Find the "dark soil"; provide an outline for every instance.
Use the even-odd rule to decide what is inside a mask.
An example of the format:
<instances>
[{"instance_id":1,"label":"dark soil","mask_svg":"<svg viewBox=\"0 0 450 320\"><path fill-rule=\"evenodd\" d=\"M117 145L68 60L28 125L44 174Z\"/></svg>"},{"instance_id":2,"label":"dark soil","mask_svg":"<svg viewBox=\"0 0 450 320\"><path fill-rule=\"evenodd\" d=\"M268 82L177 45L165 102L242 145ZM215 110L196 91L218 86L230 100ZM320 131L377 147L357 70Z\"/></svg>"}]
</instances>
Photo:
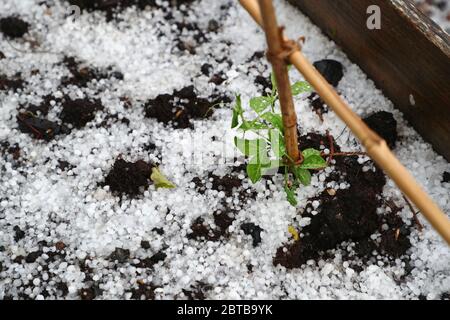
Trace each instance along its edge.
<instances>
[{"instance_id":1,"label":"dark soil","mask_svg":"<svg viewBox=\"0 0 450 320\"><path fill-rule=\"evenodd\" d=\"M30 252L25 258L25 261L28 263L33 263L44 253L41 251Z\"/></svg>"},{"instance_id":2,"label":"dark soil","mask_svg":"<svg viewBox=\"0 0 450 320\"><path fill-rule=\"evenodd\" d=\"M197 177L192 180L195 184L198 192L204 194L207 190L206 185L207 181L211 183L211 190L222 191L224 192L226 197L232 197L237 195L241 203L246 201L248 199L256 199L256 193L250 189L242 189L242 180L236 175L241 172L239 171L226 175L222 177L209 173L206 180L202 180L201 178Z\"/></svg>"},{"instance_id":3,"label":"dark soil","mask_svg":"<svg viewBox=\"0 0 450 320\"><path fill-rule=\"evenodd\" d=\"M48 120L36 117L29 113L19 113L17 116L18 129L22 132L30 135L39 140L49 141L53 139L60 134L65 134L69 133L69 129L64 126Z\"/></svg>"},{"instance_id":4,"label":"dark soil","mask_svg":"<svg viewBox=\"0 0 450 320\"><path fill-rule=\"evenodd\" d=\"M213 287L203 282L196 282L191 288L182 290L183 294L186 296L187 300L205 300L206 298L206 292L207 292L213 289Z\"/></svg>"},{"instance_id":5,"label":"dark soil","mask_svg":"<svg viewBox=\"0 0 450 320\"><path fill-rule=\"evenodd\" d=\"M141 299L150 300L154 300L155 298L155 291L158 287L152 284L153 283L147 284L139 281L138 284L138 288L135 288L131 290L132 295L131 299L136 300L143 300Z\"/></svg>"},{"instance_id":6,"label":"dark soil","mask_svg":"<svg viewBox=\"0 0 450 320\"><path fill-rule=\"evenodd\" d=\"M24 82L22 79L19 74L10 78L9 78L5 75L0 75L0 91L7 91L11 90L15 92L16 91L23 88L24 86Z\"/></svg>"},{"instance_id":7,"label":"dark soil","mask_svg":"<svg viewBox=\"0 0 450 320\"><path fill-rule=\"evenodd\" d=\"M382 112L377 112L366 118L364 120L368 126L382 137L387 143L390 148L395 148L398 136L397 131L397 122L394 117L392 113L381 111Z\"/></svg>"},{"instance_id":8,"label":"dark soil","mask_svg":"<svg viewBox=\"0 0 450 320\"><path fill-rule=\"evenodd\" d=\"M15 226L13 227L14 235L14 241L17 242L24 238L25 237L25 233L24 231L19 228L21 227Z\"/></svg>"},{"instance_id":9,"label":"dark soil","mask_svg":"<svg viewBox=\"0 0 450 320\"><path fill-rule=\"evenodd\" d=\"M151 247L150 242L145 240L141 241L141 245L140 243L141 248L146 249L150 249Z\"/></svg>"},{"instance_id":10,"label":"dark soil","mask_svg":"<svg viewBox=\"0 0 450 320\"><path fill-rule=\"evenodd\" d=\"M212 107L217 104L226 101L230 100L226 97L213 97L209 99L198 97L198 96L193 86L189 86L170 94L163 94L158 96L154 99L147 101L144 107L146 117L153 118L162 123L166 124L170 124L177 129L192 128L193 126L191 120L196 119L210 118L213 112Z\"/></svg>"},{"instance_id":11,"label":"dark soil","mask_svg":"<svg viewBox=\"0 0 450 320\"><path fill-rule=\"evenodd\" d=\"M81 128L85 126L89 122L95 119L95 114L96 112L104 109L100 101L97 100L91 101L85 98L86 99L69 100L65 101L62 105L63 109L61 115L61 119L64 123L69 124L76 128Z\"/></svg>"},{"instance_id":12,"label":"dark soil","mask_svg":"<svg viewBox=\"0 0 450 320\"><path fill-rule=\"evenodd\" d=\"M450 172L444 172L443 175L443 180L441 180L445 183L450 183Z\"/></svg>"},{"instance_id":13,"label":"dark soil","mask_svg":"<svg viewBox=\"0 0 450 320\"><path fill-rule=\"evenodd\" d=\"M43 97L42 96L42 101L39 105L31 104L25 108L24 107L24 112L30 113L34 115L35 116L46 116L51 108L52 107L51 102L52 101L56 102L56 103L61 101L61 99L57 98L52 95L47 95Z\"/></svg>"},{"instance_id":14,"label":"dark soil","mask_svg":"<svg viewBox=\"0 0 450 320\"><path fill-rule=\"evenodd\" d=\"M62 86L73 85L81 88L87 86L90 82L95 81L99 81L103 79L113 78L113 77L119 80L123 79L123 74L117 71L113 71L113 67L109 67L109 70L102 70L86 66L80 61L73 57L64 57L63 64L67 67L71 74L71 77L64 77L61 82Z\"/></svg>"},{"instance_id":15,"label":"dark soil","mask_svg":"<svg viewBox=\"0 0 450 320\"><path fill-rule=\"evenodd\" d=\"M20 146L16 143L13 145L12 145L7 141L4 141L0 142L0 153L6 160L8 156L11 156L13 160L18 160L21 156L21 150Z\"/></svg>"},{"instance_id":16,"label":"dark soil","mask_svg":"<svg viewBox=\"0 0 450 320\"><path fill-rule=\"evenodd\" d=\"M29 24L23 20L17 17L12 16L0 19L0 31L5 35L11 38L19 38L21 37L28 32L29 28Z\"/></svg>"},{"instance_id":17,"label":"dark soil","mask_svg":"<svg viewBox=\"0 0 450 320\"><path fill-rule=\"evenodd\" d=\"M75 166L71 164L67 161L63 160L58 160L57 169L60 169L62 171L67 171L72 169L76 167Z\"/></svg>"},{"instance_id":18,"label":"dark soil","mask_svg":"<svg viewBox=\"0 0 450 320\"><path fill-rule=\"evenodd\" d=\"M343 67L341 63L337 61L328 59L318 61L314 62L314 66L324 77L332 86L337 87L339 83L343 77L344 73L343 71Z\"/></svg>"},{"instance_id":19,"label":"dark soil","mask_svg":"<svg viewBox=\"0 0 450 320\"><path fill-rule=\"evenodd\" d=\"M224 208L213 213L215 228L211 228L205 224L205 220L201 217L197 218L191 226L192 233L188 234L188 238L197 240L218 241L223 237L228 237L229 235L228 229L231 225L235 219L235 211L227 207Z\"/></svg>"},{"instance_id":20,"label":"dark soil","mask_svg":"<svg viewBox=\"0 0 450 320\"><path fill-rule=\"evenodd\" d=\"M175 47L180 51L184 51L192 54L196 54L196 48L201 45L209 41L207 36L208 30L202 30L197 23L193 22L186 22L184 20L180 21L172 21L177 28L175 33L176 33Z\"/></svg>"},{"instance_id":21,"label":"dark soil","mask_svg":"<svg viewBox=\"0 0 450 320\"><path fill-rule=\"evenodd\" d=\"M163 228L153 228L152 231L159 235L161 235L161 236L165 234L163 233L165 233Z\"/></svg>"},{"instance_id":22,"label":"dark soil","mask_svg":"<svg viewBox=\"0 0 450 320\"><path fill-rule=\"evenodd\" d=\"M360 257L370 256L374 250L388 256L399 257L405 254L411 245L408 238L409 232L396 210L382 218L377 215L377 210L382 204L382 193L386 180L382 171L375 167L375 171L363 171L363 166L368 164L359 165L357 156L337 158L334 171L326 181L348 182L351 188L332 192L326 190L319 196L308 200L308 204L301 216L311 218L311 223L301 230L303 237L298 241L278 249L273 263L291 269L300 267L309 260L315 260L323 257L327 250L338 248L343 241L351 241L356 243L355 253ZM308 147L316 147L327 143L321 139L315 134L309 134L311 143ZM376 243L369 237L379 230L381 234L381 243ZM311 214L313 210L311 202L318 199L320 205L315 216ZM381 226L386 222L390 228L384 232ZM283 252L285 247L288 252Z\"/></svg>"},{"instance_id":23,"label":"dark soil","mask_svg":"<svg viewBox=\"0 0 450 320\"><path fill-rule=\"evenodd\" d=\"M103 185L108 185L113 193L116 193L122 195L127 195L131 197L136 197L141 194L142 190L147 189L151 182L150 178L151 174L152 165L141 160L134 162L128 162L122 159L117 159L112 169L106 177Z\"/></svg>"},{"instance_id":24,"label":"dark soil","mask_svg":"<svg viewBox=\"0 0 450 320\"><path fill-rule=\"evenodd\" d=\"M101 123L97 125L97 127L110 128L113 123L120 123L124 124L128 126L130 124L130 120L128 118L124 117L120 118L117 114L111 115L112 114L108 114Z\"/></svg>"},{"instance_id":25,"label":"dark soil","mask_svg":"<svg viewBox=\"0 0 450 320\"><path fill-rule=\"evenodd\" d=\"M246 235L250 235L251 236L253 240L252 245L253 243L253 247L257 247L261 242L261 233L263 230L262 228L258 226L253 223L245 223L241 225L241 229Z\"/></svg>"},{"instance_id":26,"label":"dark soil","mask_svg":"<svg viewBox=\"0 0 450 320\"><path fill-rule=\"evenodd\" d=\"M331 150L331 148L330 139L326 136L316 133L309 133L305 135L299 135L299 147L302 151L309 148L313 148L317 150L322 150L326 148L327 149ZM333 139L333 144L335 153L336 152L340 152L341 150L340 148Z\"/></svg>"},{"instance_id":27,"label":"dark soil","mask_svg":"<svg viewBox=\"0 0 450 320\"><path fill-rule=\"evenodd\" d=\"M113 251L109 257L109 260L114 262L116 261L119 263L125 263L130 257L130 250L121 248L115 248L114 253Z\"/></svg>"},{"instance_id":28,"label":"dark soil","mask_svg":"<svg viewBox=\"0 0 450 320\"><path fill-rule=\"evenodd\" d=\"M259 75L255 77L255 84L257 84L262 91L262 94L265 95L271 93L272 89L272 85L270 77L266 77Z\"/></svg>"},{"instance_id":29,"label":"dark soil","mask_svg":"<svg viewBox=\"0 0 450 320\"><path fill-rule=\"evenodd\" d=\"M82 301L83 300L93 300L95 299L97 295L96 296L96 291L94 288L90 287L91 288L84 288L80 290L79 291L79 295Z\"/></svg>"},{"instance_id":30,"label":"dark soil","mask_svg":"<svg viewBox=\"0 0 450 320\"><path fill-rule=\"evenodd\" d=\"M71 5L75 5L79 6L81 10L85 10L89 12L94 11L102 11L106 13L107 20L109 21L113 18L115 13L119 12L128 7L136 5L138 8L143 9L148 5L151 6L156 6L156 0L68 0Z\"/></svg>"},{"instance_id":31,"label":"dark soil","mask_svg":"<svg viewBox=\"0 0 450 320\"><path fill-rule=\"evenodd\" d=\"M310 105L314 112L318 115L321 120L323 120L323 114L329 113L328 112L329 110L325 103L320 97L317 93L312 93L308 98L309 102L310 100Z\"/></svg>"},{"instance_id":32,"label":"dark soil","mask_svg":"<svg viewBox=\"0 0 450 320\"><path fill-rule=\"evenodd\" d=\"M213 71L213 66L210 64L206 63L201 66L201 73L206 76L210 76L212 71Z\"/></svg>"},{"instance_id":33,"label":"dark soil","mask_svg":"<svg viewBox=\"0 0 450 320\"><path fill-rule=\"evenodd\" d=\"M157 0L68 0L70 4L79 6L81 10L94 11L101 11L106 12L108 20L111 20L115 12L119 12L128 7L135 6L142 10L148 6L153 7L157 7ZM195 0L163 0L159 2L165 2L171 5L179 6L183 4L188 5Z\"/></svg>"},{"instance_id":34,"label":"dark soil","mask_svg":"<svg viewBox=\"0 0 450 320\"><path fill-rule=\"evenodd\" d=\"M165 260L167 256L163 251L161 251L150 257L142 259L139 260L141 261L137 264L135 264L135 267L140 268L153 268L155 264L157 264Z\"/></svg>"},{"instance_id":35,"label":"dark soil","mask_svg":"<svg viewBox=\"0 0 450 320\"><path fill-rule=\"evenodd\" d=\"M6 57L2 51L0 51L0 60L2 60L6 58Z\"/></svg>"}]
</instances>

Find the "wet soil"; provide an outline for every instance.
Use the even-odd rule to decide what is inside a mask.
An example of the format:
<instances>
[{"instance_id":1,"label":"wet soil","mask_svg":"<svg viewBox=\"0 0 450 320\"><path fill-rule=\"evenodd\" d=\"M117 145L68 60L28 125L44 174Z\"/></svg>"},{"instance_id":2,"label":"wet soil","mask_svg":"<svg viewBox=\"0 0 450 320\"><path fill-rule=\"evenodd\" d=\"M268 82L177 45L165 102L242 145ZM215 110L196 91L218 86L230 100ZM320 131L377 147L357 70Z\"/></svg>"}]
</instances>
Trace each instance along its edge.
<instances>
[{"instance_id":1,"label":"wet soil","mask_svg":"<svg viewBox=\"0 0 450 320\"><path fill-rule=\"evenodd\" d=\"M368 257L375 251L388 256L399 257L405 254L411 245L408 238L410 232L402 220L397 214L398 210L382 217L377 214L377 209L383 204L382 193L386 181L385 174L371 162L359 164L357 156L337 157L334 172L328 177L327 181L346 182L351 186L347 189L332 190L327 189L317 197L309 199L305 209L301 214L302 218L311 218L311 223L302 229L302 239L286 245L279 248L273 261L274 265L281 265L289 269L299 268L309 260L316 260L324 256L328 250L335 249L343 242L356 242L355 254L359 257ZM310 147L327 144L327 139L314 134L309 134ZM371 235L378 232L382 233L379 241L373 241ZM311 203L316 200L320 203L318 209L313 208ZM382 224L386 224L390 227L387 230L383 229ZM367 171L365 167L372 167Z\"/></svg>"},{"instance_id":2,"label":"wet soil","mask_svg":"<svg viewBox=\"0 0 450 320\"><path fill-rule=\"evenodd\" d=\"M192 286L188 289L182 289L182 291L187 300L205 300L206 298L206 293L214 288L214 287L203 282L199 281L200 282L197 282Z\"/></svg>"},{"instance_id":3,"label":"wet soil","mask_svg":"<svg viewBox=\"0 0 450 320\"><path fill-rule=\"evenodd\" d=\"M396 143L398 138L397 127L397 122L394 117L392 113L381 111L382 112L377 112L364 119L363 119L369 127L381 136L387 143L390 148L395 148Z\"/></svg>"},{"instance_id":4,"label":"wet soil","mask_svg":"<svg viewBox=\"0 0 450 320\"><path fill-rule=\"evenodd\" d=\"M0 21L0 31L6 36L12 38L20 38L28 32L29 30L30 24L18 17L14 16L8 16L10 17L1 18Z\"/></svg>"},{"instance_id":5,"label":"wet soil","mask_svg":"<svg viewBox=\"0 0 450 320\"><path fill-rule=\"evenodd\" d=\"M253 247L257 247L261 242L262 241L261 237L261 233L263 230L262 228L258 226L253 223L243 223L241 226L241 230L245 233L243 234L249 235L251 236L253 240L252 245L253 243Z\"/></svg>"},{"instance_id":6,"label":"wet soil","mask_svg":"<svg viewBox=\"0 0 450 320\"><path fill-rule=\"evenodd\" d=\"M153 99L147 101L144 107L146 117L153 118L162 123L166 124L170 124L173 128L178 129L193 128L193 124L191 120L211 118L213 111L213 107L225 101L225 102L230 100L226 97L220 96L214 96L208 99L206 98L199 97L193 86L189 86L180 90L176 90L173 94L162 94Z\"/></svg>"},{"instance_id":7,"label":"wet soil","mask_svg":"<svg viewBox=\"0 0 450 320\"><path fill-rule=\"evenodd\" d=\"M67 57L67 56L63 58L62 64L66 66L69 71L70 71L71 75L62 79L61 84L63 86L73 85L82 88L88 86L88 84L94 81L99 81L105 79L114 78L118 80L123 80L124 76L121 72L117 71L111 66L105 69L100 69L91 67L86 65L81 61L73 57Z\"/></svg>"},{"instance_id":8,"label":"wet soil","mask_svg":"<svg viewBox=\"0 0 450 320\"><path fill-rule=\"evenodd\" d=\"M325 59L323 60L317 61L313 63L314 66L332 86L337 87L339 83L343 77L344 73L343 65L338 61L329 59Z\"/></svg>"},{"instance_id":9,"label":"wet soil","mask_svg":"<svg viewBox=\"0 0 450 320\"><path fill-rule=\"evenodd\" d=\"M127 195L133 198L142 194L143 190L147 189L151 182L150 178L153 165L141 160L134 162L128 162L122 159L117 159L113 166L113 167L106 177L102 185L108 185L113 193L121 195Z\"/></svg>"},{"instance_id":10,"label":"wet soil","mask_svg":"<svg viewBox=\"0 0 450 320\"><path fill-rule=\"evenodd\" d=\"M0 91L7 91L11 90L15 92L24 87L24 82L20 75L21 74L18 74L12 77L8 77L5 75L1 75L0 73Z\"/></svg>"},{"instance_id":11,"label":"wet soil","mask_svg":"<svg viewBox=\"0 0 450 320\"><path fill-rule=\"evenodd\" d=\"M38 117L36 117L30 113L19 113L17 116L18 129L22 132L30 135L36 139L41 140L49 141L55 138L55 136L62 134L66 134L70 131L68 128L55 122L51 121Z\"/></svg>"},{"instance_id":12,"label":"wet soil","mask_svg":"<svg viewBox=\"0 0 450 320\"><path fill-rule=\"evenodd\" d=\"M230 235L228 229L232 224L235 219L236 211L228 207L224 207L224 209L218 210L213 213L214 227L211 227L207 225L202 217L197 218L191 226L191 230L192 232L187 235L188 239L202 240L211 241L218 241L223 238L226 238Z\"/></svg>"},{"instance_id":13,"label":"wet soil","mask_svg":"<svg viewBox=\"0 0 450 320\"><path fill-rule=\"evenodd\" d=\"M60 117L65 124L69 124L78 129L83 127L89 122L95 119L95 115L97 111L105 109L99 100L91 100L84 98L85 99L68 100L64 101L62 105L62 111Z\"/></svg>"}]
</instances>

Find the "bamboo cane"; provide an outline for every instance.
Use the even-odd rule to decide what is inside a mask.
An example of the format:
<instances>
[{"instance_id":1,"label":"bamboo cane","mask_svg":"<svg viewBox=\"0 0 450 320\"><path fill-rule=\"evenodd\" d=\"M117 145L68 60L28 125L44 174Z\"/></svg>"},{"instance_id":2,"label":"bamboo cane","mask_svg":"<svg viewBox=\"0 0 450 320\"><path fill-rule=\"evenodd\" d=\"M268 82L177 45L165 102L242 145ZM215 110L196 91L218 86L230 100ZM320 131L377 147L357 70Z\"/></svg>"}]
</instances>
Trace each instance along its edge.
<instances>
[{"instance_id":1,"label":"bamboo cane","mask_svg":"<svg viewBox=\"0 0 450 320\"><path fill-rule=\"evenodd\" d=\"M315 89L320 96L325 102L346 124L366 149L368 154L386 173L396 184L399 188L417 207L425 217L446 242L450 245L450 220L446 215L423 190L408 171L394 155L387 145L386 142L373 131L362 121L340 97L333 88L306 58L299 49L288 56L289 60ZM259 25L264 26L263 13L256 0L240 0L241 4ZM285 36L283 39L288 40Z\"/></svg>"},{"instance_id":2,"label":"bamboo cane","mask_svg":"<svg viewBox=\"0 0 450 320\"><path fill-rule=\"evenodd\" d=\"M283 41L277 22L273 5L271 0L260 0L261 7L263 12L263 23L265 27L267 43L268 45L268 57L272 65L277 85L284 128L284 133L287 152L291 161L295 163L300 160L300 155L298 143L297 128L297 117L293 100L287 65L284 59L278 57L284 52L284 50L282 45Z\"/></svg>"}]
</instances>

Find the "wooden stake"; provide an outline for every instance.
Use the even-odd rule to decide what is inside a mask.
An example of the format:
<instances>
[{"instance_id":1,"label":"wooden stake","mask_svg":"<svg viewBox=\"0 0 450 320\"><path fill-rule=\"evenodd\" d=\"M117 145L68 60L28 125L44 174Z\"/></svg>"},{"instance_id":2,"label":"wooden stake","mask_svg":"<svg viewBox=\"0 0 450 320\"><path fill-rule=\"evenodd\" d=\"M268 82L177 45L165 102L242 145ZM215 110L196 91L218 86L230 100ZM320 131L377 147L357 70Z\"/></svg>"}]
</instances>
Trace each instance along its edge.
<instances>
[{"instance_id":1,"label":"wooden stake","mask_svg":"<svg viewBox=\"0 0 450 320\"><path fill-rule=\"evenodd\" d=\"M278 26L273 5L271 0L259 0L268 47L267 56L272 65L277 85L284 127L284 133L287 152L291 161L296 164L301 158L299 150L297 131L297 116L295 110L289 77L287 65L285 61L286 57L282 57L285 50L283 43L282 34Z\"/></svg>"},{"instance_id":2,"label":"wooden stake","mask_svg":"<svg viewBox=\"0 0 450 320\"><path fill-rule=\"evenodd\" d=\"M436 230L447 242L450 246L450 221L446 214L443 212L423 190L404 166L399 161L387 146L386 142L366 125L359 116L354 113L351 109L340 97L333 88L305 57L301 51L295 51L289 56L289 60L315 89L320 96L325 102L346 124L366 149L368 154L386 173L396 183L399 188L411 201L421 211L424 216ZM240 0L241 5L245 8L258 24L263 25L263 16L258 4L257 0Z\"/></svg>"}]
</instances>

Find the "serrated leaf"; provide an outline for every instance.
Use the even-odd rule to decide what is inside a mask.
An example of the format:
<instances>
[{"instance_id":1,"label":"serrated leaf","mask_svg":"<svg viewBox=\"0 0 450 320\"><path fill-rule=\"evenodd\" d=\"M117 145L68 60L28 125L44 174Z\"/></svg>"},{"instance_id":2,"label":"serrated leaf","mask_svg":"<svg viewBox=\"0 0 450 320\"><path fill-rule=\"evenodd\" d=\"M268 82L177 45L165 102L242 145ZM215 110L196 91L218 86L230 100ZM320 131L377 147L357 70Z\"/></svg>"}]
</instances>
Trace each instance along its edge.
<instances>
[{"instance_id":1,"label":"serrated leaf","mask_svg":"<svg viewBox=\"0 0 450 320\"><path fill-rule=\"evenodd\" d=\"M326 167L327 166L327 162L320 156L316 155L312 155L307 158L306 157L304 161L300 166L300 168L303 169L313 169L311 170L318 169L322 169Z\"/></svg>"},{"instance_id":2,"label":"serrated leaf","mask_svg":"<svg viewBox=\"0 0 450 320\"><path fill-rule=\"evenodd\" d=\"M266 110L267 108L271 106L272 102L272 99L269 97L262 96L260 97L252 98L250 101L250 106L255 112L259 114Z\"/></svg>"},{"instance_id":3,"label":"serrated leaf","mask_svg":"<svg viewBox=\"0 0 450 320\"><path fill-rule=\"evenodd\" d=\"M176 185L169 181L159 170L159 169L154 167L153 169L152 167L152 173L150 178L154 183L157 189L158 188L164 188L171 189L176 188Z\"/></svg>"},{"instance_id":4,"label":"serrated leaf","mask_svg":"<svg viewBox=\"0 0 450 320\"><path fill-rule=\"evenodd\" d=\"M253 164L249 163L251 164L248 164L246 169L248 177L249 177L252 182L252 183L256 183L261 180L262 176L262 165L259 163Z\"/></svg>"},{"instance_id":5,"label":"serrated leaf","mask_svg":"<svg viewBox=\"0 0 450 320\"><path fill-rule=\"evenodd\" d=\"M305 186L307 186L311 184L311 174L308 170L300 168L301 167L294 167L293 172L294 170L294 174L298 181Z\"/></svg>"},{"instance_id":6,"label":"serrated leaf","mask_svg":"<svg viewBox=\"0 0 450 320\"><path fill-rule=\"evenodd\" d=\"M271 124L281 132L284 132L284 127L282 117L281 115L272 113L273 112L268 112L264 114L260 117L262 118Z\"/></svg>"},{"instance_id":7,"label":"serrated leaf","mask_svg":"<svg viewBox=\"0 0 450 320\"><path fill-rule=\"evenodd\" d=\"M307 149L306 149L302 151L302 154L305 159L310 157L311 156L315 155L317 156L321 156L321 152L318 150L311 148Z\"/></svg>"},{"instance_id":8,"label":"serrated leaf","mask_svg":"<svg viewBox=\"0 0 450 320\"><path fill-rule=\"evenodd\" d=\"M313 89L309 83L305 81L298 81L291 86L292 93L295 97L296 96L302 93L307 93L312 91Z\"/></svg>"}]
</instances>

